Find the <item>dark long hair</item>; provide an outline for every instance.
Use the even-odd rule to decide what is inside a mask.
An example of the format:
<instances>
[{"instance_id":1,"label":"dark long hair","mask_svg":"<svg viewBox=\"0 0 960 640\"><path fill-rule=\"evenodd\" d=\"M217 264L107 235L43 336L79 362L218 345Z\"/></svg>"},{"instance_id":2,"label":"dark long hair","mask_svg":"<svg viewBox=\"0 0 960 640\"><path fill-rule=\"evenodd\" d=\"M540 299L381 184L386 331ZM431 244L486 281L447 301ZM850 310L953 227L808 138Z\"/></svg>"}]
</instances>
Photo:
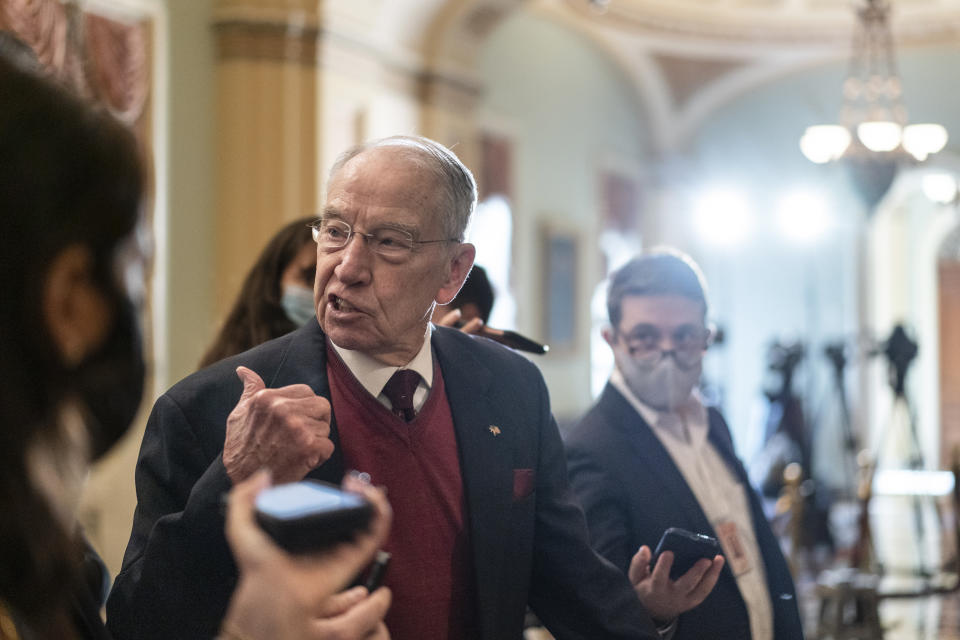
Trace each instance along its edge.
<instances>
[{"instance_id":1,"label":"dark long hair","mask_svg":"<svg viewBox=\"0 0 960 640\"><path fill-rule=\"evenodd\" d=\"M313 241L308 225L314 218L303 218L294 221L281 228L267 244L248 273L236 300L218 334L198 365L203 367L290 332L298 327L286 315L281 304L282 291L280 282L283 272L303 247Z\"/></svg>"},{"instance_id":2,"label":"dark long hair","mask_svg":"<svg viewBox=\"0 0 960 640\"><path fill-rule=\"evenodd\" d=\"M113 256L120 242L131 235L138 219L144 181L136 143L131 133L103 111L93 109L61 87L0 57L0 226L0 440L0 600L39 637L63 637L67 633L67 599L77 580L78 556L74 533L56 518L49 503L31 482L26 457L33 446L65 447L60 422L64 402L74 393L74 377L65 365L47 329L41 306L45 279L53 259L69 246L83 246L91 252L95 279L107 289L113 274Z\"/></svg>"}]
</instances>

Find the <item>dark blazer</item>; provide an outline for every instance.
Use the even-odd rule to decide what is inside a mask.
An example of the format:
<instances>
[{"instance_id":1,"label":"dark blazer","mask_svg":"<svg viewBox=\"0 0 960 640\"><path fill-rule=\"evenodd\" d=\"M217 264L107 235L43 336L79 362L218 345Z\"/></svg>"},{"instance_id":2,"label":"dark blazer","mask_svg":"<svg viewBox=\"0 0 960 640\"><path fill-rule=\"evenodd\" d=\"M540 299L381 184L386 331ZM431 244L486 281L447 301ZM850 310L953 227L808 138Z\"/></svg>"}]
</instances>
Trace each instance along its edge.
<instances>
[{"instance_id":1,"label":"dark blazer","mask_svg":"<svg viewBox=\"0 0 960 640\"><path fill-rule=\"evenodd\" d=\"M626 573L631 558L642 544L654 549L665 528L679 527L698 533L716 535L697 500L667 451L648 425L617 389L608 384L599 400L570 434L566 443L571 483L585 510L592 544L598 552ZM776 640L791 640L803 637L793 581L777 541L763 513L760 503L734 450L728 428L719 412L710 408L708 438L747 489L756 536L764 562L774 614L774 636ZM680 616L674 640L691 640L697 638L740 640L750 638L749 620L745 604L730 568L725 566L715 588L701 605Z\"/></svg>"},{"instance_id":2,"label":"dark blazer","mask_svg":"<svg viewBox=\"0 0 960 640\"><path fill-rule=\"evenodd\" d=\"M443 375L457 437L476 576L477 608L484 640L519 639L527 603L558 638L656 638L655 630L624 576L590 549L585 521L568 485L563 449L542 378L531 362L492 342L442 328L434 331L432 344ZM270 388L304 382L320 395L330 398L326 369L325 335L313 321L303 328L189 376L157 400L147 426L136 470L138 500L131 537L108 603L108 626L118 639L209 638L215 634L236 581L236 569L224 538L221 497L231 486L221 458L226 419L243 390L234 370L241 363L258 372ZM344 471L339 445L331 458L308 476L339 483ZM331 424L331 439L338 445L335 407Z\"/></svg>"}]
</instances>

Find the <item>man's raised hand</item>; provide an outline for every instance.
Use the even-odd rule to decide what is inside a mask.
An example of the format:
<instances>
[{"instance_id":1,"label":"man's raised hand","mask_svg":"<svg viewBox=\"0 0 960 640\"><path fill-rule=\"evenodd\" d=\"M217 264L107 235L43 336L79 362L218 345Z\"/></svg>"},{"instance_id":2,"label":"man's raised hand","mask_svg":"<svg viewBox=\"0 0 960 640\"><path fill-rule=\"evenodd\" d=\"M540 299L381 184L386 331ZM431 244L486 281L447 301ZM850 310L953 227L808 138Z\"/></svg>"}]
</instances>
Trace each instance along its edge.
<instances>
[{"instance_id":1,"label":"man's raised hand","mask_svg":"<svg viewBox=\"0 0 960 640\"><path fill-rule=\"evenodd\" d=\"M261 468L269 469L277 483L300 480L311 470L329 458L335 448L329 437L331 410L328 400L315 394L309 386L300 384L277 388L266 388L260 376L248 368L241 366L235 371L245 386L236 406L227 418L223 462L229 476L235 484L245 479Z\"/></svg>"}]
</instances>

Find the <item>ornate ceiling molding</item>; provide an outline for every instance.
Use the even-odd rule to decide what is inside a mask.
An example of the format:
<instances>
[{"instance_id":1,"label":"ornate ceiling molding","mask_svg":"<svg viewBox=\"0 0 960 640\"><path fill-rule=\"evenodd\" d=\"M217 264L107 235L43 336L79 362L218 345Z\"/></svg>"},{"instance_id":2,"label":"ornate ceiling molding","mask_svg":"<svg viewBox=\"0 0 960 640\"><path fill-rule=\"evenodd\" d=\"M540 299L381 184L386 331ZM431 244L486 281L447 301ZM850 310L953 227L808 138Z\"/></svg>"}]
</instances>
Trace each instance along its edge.
<instances>
[{"instance_id":1,"label":"ornate ceiling molding","mask_svg":"<svg viewBox=\"0 0 960 640\"><path fill-rule=\"evenodd\" d=\"M591 0L553 0L564 4L583 19L610 28L628 32L634 35L762 44L821 46L835 42L848 42L855 20L847 2L828 3L816 0L769 0L765 2L750 0L732 0L720 3L703 0L607 0L605 10L597 10ZM960 32L960 3L941 0L902 0L894 3L895 36L901 44L932 44L955 43Z\"/></svg>"},{"instance_id":2,"label":"ornate ceiling molding","mask_svg":"<svg viewBox=\"0 0 960 640\"><path fill-rule=\"evenodd\" d=\"M663 53L652 55L653 61L660 69L669 88L673 104L680 106L685 104L698 92L705 86L718 81L724 77L744 68L748 63L743 60L735 59L700 59L677 56Z\"/></svg>"},{"instance_id":3,"label":"ornate ceiling molding","mask_svg":"<svg viewBox=\"0 0 960 640\"><path fill-rule=\"evenodd\" d=\"M799 47L791 44L781 47L755 47L747 42L719 42L693 39L669 38L660 33L649 36L610 27L593 20L585 20L579 12L571 10L568 0L539 0L530 7L546 19L554 20L585 36L614 61L631 83L649 128L655 148L667 155L681 151L711 114L744 93L780 77L828 60L843 60L849 46L849 36L842 46Z\"/></svg>"}]
</instances>

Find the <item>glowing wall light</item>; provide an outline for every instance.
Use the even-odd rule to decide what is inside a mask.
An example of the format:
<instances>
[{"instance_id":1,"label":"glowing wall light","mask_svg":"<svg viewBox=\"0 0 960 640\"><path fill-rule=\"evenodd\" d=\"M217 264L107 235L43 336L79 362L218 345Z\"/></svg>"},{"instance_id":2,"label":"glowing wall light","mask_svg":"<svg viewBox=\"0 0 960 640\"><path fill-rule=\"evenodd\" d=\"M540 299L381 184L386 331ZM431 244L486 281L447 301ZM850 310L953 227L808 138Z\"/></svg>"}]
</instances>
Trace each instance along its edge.
<instances>
[{"instance_id":1,"label":"glowing wall light","mask_svg":"<svg viewBox=\"0 0 960 640\"><path fill-rule=\"evenodd\" d=\"M953 175L943 173L933 173L922 176L922 189L927 198L937 203L945 205L956 201L959 195L957 182Z\"/></svg>"},{"instance_id":2,"label":"glowing wall light","mask_svg":"<svg viewBox=\"0 0 960 640\"><path fill-rule=\"evenodd\" d=\"M807 190L797 190L786 194L780 199L776 212L776 218L780 230L786 237L795 242L808 243L823 235L830 225L830 219L827 203L821 194Z\"/></svg>"},{"instance_id":3,"label":"glowing wall light","mask_svg":"<svg viewBox=\"0 0 960 640\"><path fill-rule=\"evenodd\" d=\"M694 207L693 222L698 233L704 242L715 245L729 247L742 243L750 233L753 222L748 200L743 193L735 189L723 187L706 190L698 198Z\"/></svg>"}]
</instances>

